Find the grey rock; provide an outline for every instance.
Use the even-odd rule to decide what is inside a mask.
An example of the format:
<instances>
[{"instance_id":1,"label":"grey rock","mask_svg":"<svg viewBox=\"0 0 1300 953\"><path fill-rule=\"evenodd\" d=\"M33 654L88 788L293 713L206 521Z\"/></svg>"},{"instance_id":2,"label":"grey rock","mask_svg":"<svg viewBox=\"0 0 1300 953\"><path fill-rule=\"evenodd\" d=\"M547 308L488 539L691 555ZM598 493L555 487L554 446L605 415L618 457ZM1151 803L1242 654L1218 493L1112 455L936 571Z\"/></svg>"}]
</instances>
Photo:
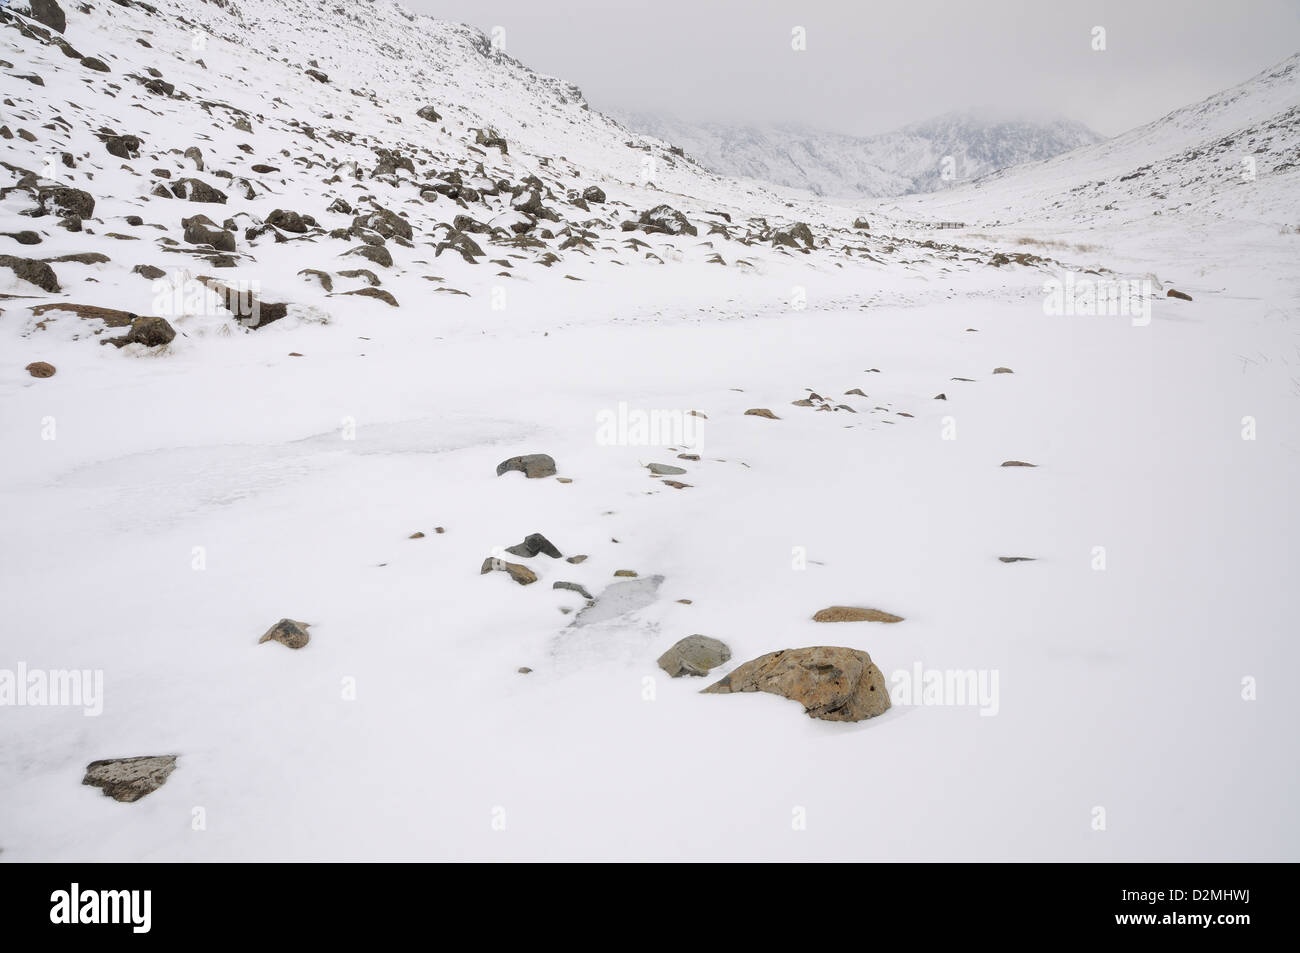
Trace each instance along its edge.
<instances>
[{"instance_id":1,"label":"grey rock","mask_svg":"<svg viewBox=\"0 0 1300 953\"><path fill-rule=\"evenodd\" d=\"M552 457L546 454L529 454L510 458L499 464L495 473L500 476L509 471L519 471L524 473L526 478L534 479L556 475L556 464Z\"/></svg>"},{"instance_id":2,"label":"grey rock","mask_svg":"<svg viewBox=\"0 0 1300 953\"><path fill-rule=\"evenodd\" d=\"M697 634L681 639L657 660L658 666L674 678L684 675L697 676L707 675L710 670L728 661L732 657L729 647L720 640Z\"/></svg>"},{"instance_id":3,"label":"grey rock","mask_svg":"<svg viewBox=\"0 0 1300 953\"><path fill-rule=\"evenodd\" d=\"M82 784L100 788L104 794L120 802L135 802L161 787L176 767L178 755L163 755L100 760L88 764Z\"/></svg>"}]
</instances>

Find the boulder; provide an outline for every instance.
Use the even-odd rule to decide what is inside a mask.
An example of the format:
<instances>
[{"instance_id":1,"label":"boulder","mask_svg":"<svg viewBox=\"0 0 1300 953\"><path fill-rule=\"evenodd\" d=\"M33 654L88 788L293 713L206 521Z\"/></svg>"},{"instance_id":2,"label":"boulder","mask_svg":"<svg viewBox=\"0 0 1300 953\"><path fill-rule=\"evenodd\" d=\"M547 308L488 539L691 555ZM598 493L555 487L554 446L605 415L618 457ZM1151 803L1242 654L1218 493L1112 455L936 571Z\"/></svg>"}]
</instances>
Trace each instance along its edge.
<instances>
[{"instance_id":1,"label":"boulder","mask_svg":"<svg viewBox=\"0 0 1300 953\"><path fill-rule=\"evenodd\" d=\"M658 666L674 678L684 675L703 676L713 669L731 659L730 649L726 644L717 639L698 634L689 636L678 641L657 660Z\"/></svg>"},{"instance_id":2,"label":"boulder","mask_svg":"<svg viewBox=\"0 0 1300 953\"><path fill-rule=\"evenodd\" d=\"M500 476L509 471L520 471L524 473L526 478L533 479L556 475L556 464L552 457L546 454L529 454L510 458L499 464L495 473Z\"/></svg>"},{"instance_id":3,"label":"boulder","mask_svg":"<svg viewBox=\"0 0 1300 953\"><path fill-rule=\"evenodd\" d=\"M54 375L56 371L55 367L47 362L40 361L31 363L24 368L33 378L48 378Z\"/></svg>"},{"instance_id":4,"label":"boulder","mask_svg":"<svg viewBox=\"0 0 1300 953\"><path fill-rule=\"evenodd\" d=\"M47 292L54 293L61 291L56 274L49 264L42 260L22 258L8 255L0 255L0 268L9 268L19 278L27 281Z\"/></svg>"},{"instance_id":5,"label":"boulder","mask_svg":"<svg viewBox=\"0 0 1300 953\"><path fill-rule=\"evenodd\" d=\"M102 760L94 761L88 765L82 783L100 788L104 794L120 802L135 802L161 787L175 768L178 755L164 755Z\"/></svg>"},{"instance_id":6,"label":"boulder","mask_svg":"<svg viewBox=\"0 0 1300 953\"><path fill-rule=\"evenodd\" d=\"M437 112L434 106L430 104L422 107L416 113L417 117L432 122L438 122L442 117Z\"/></svg>"},{"instance_id":7,"label":"boulder","mask_svg":"<svg viewBox=\"0 0 1300 953\"><path fill-rule=\"evenodd\" d=\"M879 715L890 708L890 699L884 676L866 652L844 647L819 646L771 652L744 664L702 692L720 694L761 691L780 695L801 703L809 716L821 720L854 722Z\"/></svg>"}]
</instances>

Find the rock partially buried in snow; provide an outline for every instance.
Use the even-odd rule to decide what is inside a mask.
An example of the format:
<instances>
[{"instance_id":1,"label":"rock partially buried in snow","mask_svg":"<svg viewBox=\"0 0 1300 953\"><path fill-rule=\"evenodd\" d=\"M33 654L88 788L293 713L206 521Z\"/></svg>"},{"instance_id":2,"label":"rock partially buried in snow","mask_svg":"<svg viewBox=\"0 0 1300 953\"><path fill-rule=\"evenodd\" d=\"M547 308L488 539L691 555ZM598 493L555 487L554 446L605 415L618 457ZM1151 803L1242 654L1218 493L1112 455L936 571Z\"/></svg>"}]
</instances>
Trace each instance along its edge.
<instances>
[{"instance_id":1,"label":"rock partially buried in snow","mask_svg":"<svg viewBox=\"0 0 1300 953\"><path fill-rule=\"evenodd\" d=\"M671 465L656 463L650 463L647 466L651 473L657 475L681 475L687 472L684 468Z\"/></svg>"},{"instance_id":2,"label":"rock partially buried in snow","mask_svg":"<svg viewBox=\"0 0 1300 953\"><path fill-rule=\"evenodd\" d=\"M34 378L49 378L57 372L54 366L46 362L40 361L28 364L25 369Z\"/></svg>"},{"instance_id":3,"label":"rock partially buried in snow","mask_svg":"<svg viewBox=\"0 0 1300 953\"><path fill-rule=\"evenodd\" d=\"M813 617L813 621L824 623L866 621L886 623L895 623L903 621L902 617L874 608L838 606L832 606L816 612Z\"/></svg>"},{"instance_id":4,"label":"rock partially buried in snow","mask_svg":"<svg viewBox=\"0 0 1300 953\"><path fill-rule=\"evenodd\" d=\"M1183 292L1171 288L1167 292L1167 297L1189 301L1193 300L1191 296Z\"/></svg>"},{"instance_id":5,"label":"rock partially buried in snow","mask_svg":"<svg viewBox=\"0 0 1300 953\"><path fill-rule=\"evenodd\" d=\"M522 565L508 562L495 557L488 557L482 565L480 574L486 574L494 570L503 571L509 574L511 578L521 585L527 585L537 581L537 576L533 571Z\"/></svg>"},{"instance_id":6,"label":"rock partially buried in snow","mask_svg":"<svg viewBox=\"0 0 1300 953\"><path fill-rule=\"evenodd\" d=\"M657 660L658 666L674 678L684 675L695 676L704 676L712 669L728 661L731 657L730 649L726 644L717 639L697 634L681 639Z\"/></svg>"},{"instance_id":7,"label":"rock partially buried in snow","mask_svg":"<svg viewBox=\"0 0 1300 953\"><path fill-rule=\"evenodd\" d=\"M526 478L533 479L556 475L556 464L552 457L546 454L529 454L509 458L498 465L496 472L498 477L509 471L519 471L524 473Z\"/></svg>"},{"instance_id":8,"label":"rock partially buried in snow","mask_svg":"<svg viewBox=\"0 0 1300 953\"><path fill-rule=\"evenodd\" d=\"M721 694L761 691L776 694L800 702L810 717L823 720L855 722L879 715L890 708L890 700L884 676L866 652L849 648L820 646L772 652L744 664L701 692Z\"/></svg>"},{"instance_id":9,"label":"rock partially buried in snow","mask_svg":"<svg viewBox=\"0 0 1300 953\"><path fill-rule=\"evenodd\" d=\"M1007 367L997 367L991 372L995 375L1002 374L1012 374L1015 372L1013 370Z\"/></svg>"},{"instance_id":10,"label":"rock partially buried in snow","mask_svg":"<svg viewBox=\"0 0 1300 953\"><path fill-rule=\"evenodd\" d=\"M100 788L105 795L121 802L134 802L153 792L163 785L176 766L177 755L164 755L100 760L88 764L82 784Z\"/></svg>"},{"instance_id":11,"label":"rock partially buried in snow","mask_svg":"<svg viewBox=\"0 0 1300 953\"><path fill-rule=\"evenodd\" d=\"M1036 467L1038 465L1021 461L1012 460L1010 461L1006 461L1001 464L1001 467Z\"/></svg>"},{"instance_id":12,"label":"rock partially buried in snow","mask_svg":"<svg viewBox=\"0 0 1300 953\"><path fill-rule=\"evenodd\" d=\"M268 629L258 642L260 644L270 641L276 641L292 649L299 649L307 645L310 640L307 630L310 624L284 618Z\"/></svg>"},{"instance_id":13,"label":"rock partially buried in snow","mask_svg":"<svg viewBox=\"0 0 1300 953\"><path fill-rule=\"evenodd\" d=\"M770 409L764 408L752 408L745 411L745 415L763 417L769 419L780 419Z\"/></svg>"},{"instance_id":14,"label":"rock partially buried in snow","mask_svg":"<svg viewBox=\"0 0 1300 953\"><path fill-rule=\"evenodd\" d=\"M506 549L508 553L523 557L533 557L540 553L557 559L562 557L562 553L543 535L539 533L528 534L521 543Z\"/></svg>"}]
</instances>

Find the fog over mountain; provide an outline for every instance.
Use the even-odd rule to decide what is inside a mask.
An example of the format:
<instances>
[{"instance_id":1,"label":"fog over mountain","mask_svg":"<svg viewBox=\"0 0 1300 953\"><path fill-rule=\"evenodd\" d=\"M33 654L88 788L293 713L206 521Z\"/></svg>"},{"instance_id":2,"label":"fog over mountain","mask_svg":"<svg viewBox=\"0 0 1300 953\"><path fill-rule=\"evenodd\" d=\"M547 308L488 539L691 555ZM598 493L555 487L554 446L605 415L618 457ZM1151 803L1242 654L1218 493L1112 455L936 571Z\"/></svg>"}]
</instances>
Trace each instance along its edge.
<instances>
[{"instance_id":1,"label":"fog over mountain","mask_svg":"<svg viewBox=\"0 0 1300 953\"><path fill-rule=\"evenodd\" d=\"M758 124L722 122L693 122L645 113L631 113L619 117L631 128L678 145L706 167L719 173L756 179L829 197L886 197L910 193L939 191L988 173L1030 161L1046 159L1104 138L1083 124L1069 119L1014 119L998 117L985 111L955 111L875 136L860 137L791 123Z\"/></svg>"}]
</instances>

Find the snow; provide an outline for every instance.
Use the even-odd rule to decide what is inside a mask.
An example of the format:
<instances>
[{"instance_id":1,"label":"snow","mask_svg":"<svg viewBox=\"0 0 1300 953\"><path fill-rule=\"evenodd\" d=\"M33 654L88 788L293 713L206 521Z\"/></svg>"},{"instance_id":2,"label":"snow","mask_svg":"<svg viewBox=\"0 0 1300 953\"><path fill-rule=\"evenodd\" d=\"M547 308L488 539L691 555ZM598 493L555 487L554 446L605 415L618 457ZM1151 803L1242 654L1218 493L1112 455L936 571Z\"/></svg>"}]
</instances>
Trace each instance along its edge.
<instances>
[{"instance_id":1,"label":"snow","mask_svg":"<svg viewBox=\"0 0 1300 953\"><path fill-rule=\"evenodd\" d=\"M208 310L163 352L101 347L90 323L65 315L35 331L25 300L0 300L0 500L7 528L0 550L1 666L103 671L104 713L35 705L0 710L0 847L6 860L570 859L899 860L1293 860L1300 851L1294 734L1300 703L1279 679L1299 661L1293 630L1300 293L1295 170L1260 177L1252 194L1213 178L1186 185L1189 207L1161 216L1135 191L1122 212L1142 227L1111 227L1085 195L1054 211L1043 196L1183 151L1201 140L1149 130L1121 157L1122 138L948 194L852 208L720 178L657 151L656 189L640 184L629 132L583 108L566 85L475 50L469 31L373 2L360 29L336 29L315 4L241 1L242 26L208 3L158 0L164 18L115 7L110 27L70 9L68 40L123 73L154 63L179 87L223 98L262 119L249 137L182 102L149 99L161 119L105 94L73 60L0 29L3 91L20 104L82 102L73 151L94 158L65 174L99 199L93 236L21 217L17 192L0 202L1 232L40 226L49 236L34 248L0 238L0 254L109 253L111 265L56 265L66 300L148 313L155 290L130 265L206 264L104 236L132 212L174 228L181 214L263 215L280 206L324 216L332 164L352 153L295 135L286 120L346 111L361 134L428 135L447 163L483 161L517 180L549 157L638 211L667 201L702 226L706 208L808 223L832 245L807 256L700 234L696 239L636 233L666 264L626 251L616 230L544 269L529 255L503 280L492 265L389 243L398 267L375 270L401 306L314 289L297 271L358 267L337 242L257 243L256 260L215 276L259 281L262 298L321 309L329 323L288 318L251 332ZM654 659L695 632L725 640L734 666L776 649L829 643L867 650L888 677L916 669L997 674L996 715L972 705L901 705L858 725L815 721L775 695L699 695L715 679L667 678ZM143 136L151 150L200 144L211 167L233 166L237 142L256 144L257 162L331 150L277 193L217 206L143 200L147 180L106 161L89 123ZM1101 264L1118 276L1156 275L1151 320L1044 314L1043 280ZM695 463L668 449L602 440L599 422L620 408L707 414ZM165 785L135 804L118 803L79 783L90 760L174 752L181 758ZM1219 100L1195 136L1255 126L1296 102L1292 73ZM541 577L529 587L478 569L486 557L536 531L584 562L518 557ZM1036 252L1061 264L998 267L909 241ZM365 180L382 205L420 216L416 233L471 208L404 204L413 191ZM629 613L573 625L586 600L554 581L627 593ZM826 605L870 605L905 617L901 624L811 622ZM570 483L494 472L502 459L548 452ZM283 616L311 623L311 644L298 652L256 639ZM247 43L212 39L199 68L175 12ZM466 129L489 123L511 142L508 156L470 154ZM873 260L837 253L856 214L870 217ZM681 491L648 477L649 462L682 464ZM12 140L6 161L29 168L44 146ZM311 56L333 81L306 88L297 70ZM857 412L792 407L811 390ZM966 229L940 232L905 223L959 217ZM352 83L396 105L363 110ZM447 118L433 127L412 115L429 101ZM372 54L380 43L423 52L390 60ZM21 369L39 359L59 369L41 381ZM44 90L9 77L28 68L45 76ZM1257 679L1259 700L1243 700L1243 678ZM282 52L268 58L258 39L273 34Z\"/></svg>"}]
</instances>

